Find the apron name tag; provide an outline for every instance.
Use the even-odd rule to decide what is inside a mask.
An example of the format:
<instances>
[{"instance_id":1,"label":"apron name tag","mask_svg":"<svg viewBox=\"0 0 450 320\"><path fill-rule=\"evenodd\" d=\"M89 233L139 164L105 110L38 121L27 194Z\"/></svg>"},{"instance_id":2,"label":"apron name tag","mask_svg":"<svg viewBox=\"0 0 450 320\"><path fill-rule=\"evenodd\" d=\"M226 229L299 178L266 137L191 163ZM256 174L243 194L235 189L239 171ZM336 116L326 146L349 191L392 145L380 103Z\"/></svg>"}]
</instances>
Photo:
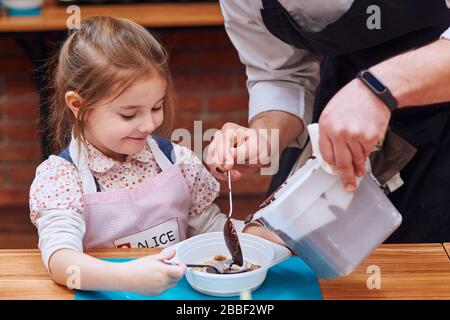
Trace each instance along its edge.
<instances>
[{"instance_id":1,"label":"apron name tag","mask_svg":"<svg viewBox=\"0 0 450 320\"><path fill-rule=\"evenodd\" d=\"M117 248L145 248L166 247L174 244L180 242L180 236L178 223L177 218L173 218L158 225L132 235L127 236L121 238L114 241L114 246Z\"/></svg>"}]
</instances>

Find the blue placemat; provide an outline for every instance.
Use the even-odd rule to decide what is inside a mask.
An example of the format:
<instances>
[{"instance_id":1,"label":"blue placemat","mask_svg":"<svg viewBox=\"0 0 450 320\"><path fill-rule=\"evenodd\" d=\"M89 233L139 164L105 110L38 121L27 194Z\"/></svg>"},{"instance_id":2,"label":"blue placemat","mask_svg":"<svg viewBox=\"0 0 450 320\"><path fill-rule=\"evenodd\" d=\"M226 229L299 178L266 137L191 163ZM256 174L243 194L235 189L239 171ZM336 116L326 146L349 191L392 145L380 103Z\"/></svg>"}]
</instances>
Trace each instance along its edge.
<instances>
[{"instance_id":1,"label":"blue placemat","mask_svg":"<svg viewBox=\"0 0 450 320\"><path fill-rule=\"evenodd\" d=\"M258 289L252 292L252 300L321 300L322 296L316 275L299 257L291 257L273 267L269 270L266 278L262 286ZM212 300L236 300L240 297L221 298L205 295L196 291L190 287L186 279L184 277L177 285L158 296L152 297L147 297L132 293L124 292L96 291L76 291L75 296L75 300ZM129 261L133 259L104 259L108 261L119 262Z\"/></svg>"}]
</instances>

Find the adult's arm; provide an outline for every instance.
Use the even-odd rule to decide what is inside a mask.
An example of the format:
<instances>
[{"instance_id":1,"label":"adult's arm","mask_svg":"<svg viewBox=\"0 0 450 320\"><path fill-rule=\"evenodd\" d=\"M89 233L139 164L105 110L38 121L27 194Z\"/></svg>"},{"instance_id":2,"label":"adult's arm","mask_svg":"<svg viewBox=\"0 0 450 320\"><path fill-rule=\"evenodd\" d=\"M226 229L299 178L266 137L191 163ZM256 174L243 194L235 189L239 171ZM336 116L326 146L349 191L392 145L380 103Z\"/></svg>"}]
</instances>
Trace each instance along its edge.
<instances>
[{"instance_id":1,"label":"adult's arm","mask_svg":"<svg viewBox=\"0 0 450 320\"><path fill-rule=\"evenodd\" d=\"M247 78L247 87L249 95L249 128L256 129L279 129L279 139L277 149L281 150L292 143L302 146L306 140L307 136L305 126L311 122L315 90L319 80L320 58L305 50L298 49L281 41L270 33L263 23L260 12L262 7L260 1L233 1L221 0L220 3L225 23L225 28L231 41L237 50L241 62L245 65ZM219 142L215 138L209 147L224 156L231 153L231 150L225 150L226 143ZM250 144L246 154L252 154L257 153L257 144ZM225 159L219 159L208 166L212 169L216 167L217 162ZM224 178L212 170L213 174L218 178ZM221 131L230 130L230 125ZM230 170L232 166L224 169Z\"/></svg>"},{"instance_id":2,"label":"adult's arm","mask_svg":"<svg viewBox=\"0 0 450 320\"><path fill-rule=\"evenodd\" d=\"M373 72L383 80L385 84L393 93L399 104L399 108L424 105L448 101L450 100L450 28L443 34L441 39L431 44L404 54L393 58L372 68Z\"/></svg>"},{"instance_id":3,"label":"adult's arm","mask_svg":"<svg viewBox=\"0 0 450 320\"><path fill-rule=\"evenodd\" d=\"M358 79L354 79L337 93L328 104L324 110L319 120L320 130L320 149L324 159L339 170L344 185L348 191L353 191L356 187L355 176L361 176L364 172L364 166L365 160L385 134L391 115L385 105ZM389 89L398 102L400 108L432 104L441 102L450 101L450 29L443 34L442 38L426 46L399 55L374 66L370 69Z\"/></svg>"}]
</instances>

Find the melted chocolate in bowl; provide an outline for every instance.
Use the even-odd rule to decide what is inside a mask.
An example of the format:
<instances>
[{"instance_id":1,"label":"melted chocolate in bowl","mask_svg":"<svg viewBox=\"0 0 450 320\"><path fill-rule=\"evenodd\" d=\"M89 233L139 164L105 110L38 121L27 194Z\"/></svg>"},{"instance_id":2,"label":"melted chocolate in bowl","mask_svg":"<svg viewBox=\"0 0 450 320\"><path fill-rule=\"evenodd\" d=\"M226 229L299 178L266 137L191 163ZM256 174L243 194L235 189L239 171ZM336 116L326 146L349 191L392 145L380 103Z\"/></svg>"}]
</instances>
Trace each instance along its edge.
<instances>
[{"instance_id":1,"label":"melted chocolate in bowl","mask_svg":"<svg viewBox=\"0 0 450 320\"><path fill-rule=\"evenodd\" d=\"M219 273L224 275L228 274L232 274L243 273L255 270L260 268L262 266L248 262L243 263L243 267L236 264L230 259L223 255L217 255L210 259L201 263L204 264L214 266L221 270L223 269L223 273ZM199 271L213 274L217 274L212 268L204 267L196 267L192 269Z\"/></svg>"}]
</instances>

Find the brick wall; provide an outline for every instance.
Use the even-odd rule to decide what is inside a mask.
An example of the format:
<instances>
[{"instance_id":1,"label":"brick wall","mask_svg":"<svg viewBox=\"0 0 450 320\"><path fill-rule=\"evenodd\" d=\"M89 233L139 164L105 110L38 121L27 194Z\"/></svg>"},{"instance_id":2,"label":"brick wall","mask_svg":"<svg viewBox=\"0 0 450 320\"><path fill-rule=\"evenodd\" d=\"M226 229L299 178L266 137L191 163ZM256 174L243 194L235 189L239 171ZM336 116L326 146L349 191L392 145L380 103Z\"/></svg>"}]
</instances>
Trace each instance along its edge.
<instances>
[{"instance_id":1,"label":"brick wall","mask_svg":"<svg viewBox=\"0 0 450 320\"><path fill-rule=\"evenodd\" d=\"M29 185L33 178L36 165L41 162L41 155L37 129L39 98L38 92L32 80L32 63L15 41L9 38L0 38L0 205L27 203Z\"/></svg>"},{"instance_id":2,"label":"brick wall","mask_svg":"<svg viewBox=\"0 0 450 320\"><path fill-rule=\"evenodd\" d=\"M175 128L185 128L193 130L193 120L202 120L203 130L211 128L220 128L225 122L230 121L245 125L247 121L247 104L248 98L245 86L245 71L239 61L238 56L222 27L207 28L171 29L157 30L156 33L171 54L170 63L179 98L179 107L176 117ZM39 102L38 92L32 79L32 65L22 48L9 38L0 38L0 205L28 205L28 189L34 177L36 166L42 161L40 150L38 130ZM235 191L242 195L262 196L268 188L269 178L253 175L235 184ZM222 185L222 191L227 189Z\"/></svg>"}]
</instances>

